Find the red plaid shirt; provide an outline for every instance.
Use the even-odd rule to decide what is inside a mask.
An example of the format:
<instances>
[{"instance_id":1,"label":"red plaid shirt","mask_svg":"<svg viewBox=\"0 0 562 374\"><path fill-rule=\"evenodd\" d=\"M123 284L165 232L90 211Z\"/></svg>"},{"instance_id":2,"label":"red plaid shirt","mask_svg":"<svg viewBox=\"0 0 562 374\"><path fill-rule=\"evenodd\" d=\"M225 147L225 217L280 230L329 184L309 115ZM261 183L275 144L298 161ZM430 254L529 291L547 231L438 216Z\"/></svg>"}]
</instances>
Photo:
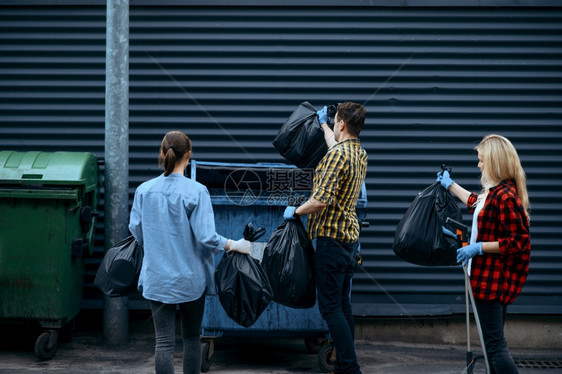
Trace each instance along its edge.
<instances>
[{"instance_id":1,"label":"red plaid shirt","mask_svg":"<svg viewBox=\"0 0 562 374\"><path fill-rule=\"evenodd\" d=\"M507 180L490 189L484 205L478 216L478 231L477 242L499 242L500 253L496 254L486 253L472 258L471 277L471 284L473 292L475 298L481 300L497 300L504 305L511 304L520 293L527 277L530 260L530 246L529 223L522 205L516 194L516 189L513 180ZM469 210L474 211L473 205L477 199L477 195L473 193L469 198L467 203Z\"/></svg>"}]
</instances>

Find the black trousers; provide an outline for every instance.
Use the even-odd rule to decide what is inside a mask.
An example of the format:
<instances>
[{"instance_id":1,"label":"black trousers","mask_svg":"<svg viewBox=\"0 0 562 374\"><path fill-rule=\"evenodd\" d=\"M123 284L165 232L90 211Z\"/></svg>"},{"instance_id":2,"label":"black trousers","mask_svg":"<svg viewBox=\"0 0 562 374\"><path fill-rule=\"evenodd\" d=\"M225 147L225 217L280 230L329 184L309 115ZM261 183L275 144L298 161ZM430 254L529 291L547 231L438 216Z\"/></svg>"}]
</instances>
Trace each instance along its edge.
<instances>
[{"instance_id":1,"label":"black trousers","mask_svg":"<svg viewBox=\"0 0 562 374\"><path fill-rule=\"evenodd\" d=\"M351 281L355 266L355 255L358 248L358 243L342 243L330 238L317 238L314 265L317 288L319 310L327 324L336 350L336 360L334 364L335 374L361 374L357 360L354 343L354 322L350 300Z\"/></svg>"},{"instance_id":2,"label":"black trousers","mask_svg":"<svg viewBox=\"0 0 562 374\"><path fill-rule=\"evenodd\" d=\"M503 305L496 301L487 301L475 300L476 305L480 321L488 359L490 367L491 373L502 374L509 374L518 373L517 368L508 350L506 341L504 337L504 328L507 306Z\"/></svg>"},{"instance_id":3,"label":"black trousers","mask_svg":"<svg viewBox=\"0 0 562 374\"><path fill-rule=\"evenodd\" d=\"M175 345L175 326L176 304L166 304L156 301L150 301L155 331L155 372L158 374L174 374L174 359L173 357ZM204 295L197 300L190 302L178 304L181 318L181 333L183 345L183 374L200 374L201 361L200 332L204 309L205 299Z\"/></svg>"}]
</instances>

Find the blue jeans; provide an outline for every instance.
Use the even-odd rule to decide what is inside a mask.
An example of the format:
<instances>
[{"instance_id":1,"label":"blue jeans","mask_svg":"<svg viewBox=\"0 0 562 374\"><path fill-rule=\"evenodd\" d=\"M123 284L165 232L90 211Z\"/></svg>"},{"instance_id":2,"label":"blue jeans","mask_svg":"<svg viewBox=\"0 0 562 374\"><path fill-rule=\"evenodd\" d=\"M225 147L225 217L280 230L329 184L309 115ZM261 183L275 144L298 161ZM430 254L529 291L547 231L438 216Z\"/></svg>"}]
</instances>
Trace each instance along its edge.
<instances>
[{"instance_id":1,"label":"blue jeans","mask_svg":"<svg viewBox=\"0 0 562 374\"><path fill-rule=\"evenodd\" d=\"M336 360L334 364L335 374L361 374L357 360L354 344L354 323L350 301L351 281L354 272L355 262L355 257L358 247L358 243L342 243L329 238L319 237L316 242L316 250L314 262L315 277L317 288L319 309L328 326L332 341L336 350Z\"/></svg>"},{"instance_id":2,"label":"blue jeans","mask_svg":"<svg viewBox=\"0 0 562 374\"><path fill-rule=\"evenodd\" d=\"M174 360L173 356L175 347L175 332L176 304L166 304L151 300L150 302L155 330L155 372L158 374L174 374ZM181 333L183 345L183 374L199 374L201 365L200 331L203 315L205 300L205 294L202 297L194 301L179 304L181 320Z\"/></svg>"},{"instance_id":3,"label":"blue jeans","mask_svg":"<svg viewBox=\"0 0 562 374\"><path fill-rule=\"evenodd\" d=\"M488 359L490 367L491 374L508 374L519 373L508 350L506 341L504 337L504 326L506 315L507 306L503 305L496 301L484 301L476 300L476 305L480 321Z\"/></svg>"}]
</instances>

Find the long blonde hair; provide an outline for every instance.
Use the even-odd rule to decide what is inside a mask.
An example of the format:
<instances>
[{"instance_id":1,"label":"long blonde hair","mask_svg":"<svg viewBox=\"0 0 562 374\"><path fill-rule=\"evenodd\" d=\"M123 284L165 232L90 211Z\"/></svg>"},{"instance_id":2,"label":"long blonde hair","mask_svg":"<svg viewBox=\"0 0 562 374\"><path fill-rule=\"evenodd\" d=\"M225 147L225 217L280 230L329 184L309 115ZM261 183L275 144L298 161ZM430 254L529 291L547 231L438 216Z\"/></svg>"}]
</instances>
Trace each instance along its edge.
<instances>
[{"instance_id":1,"label":"long blonde hair","mask_svg":"<svg viewBox=\"0 0 562 374\"><path fill-rule=\"evenodd\" d=\"M523 206L528 220L530 221L530 217L529 210L530 206L526 183L526 175L523 169L516 149L508 139L500 135L492 134L484 137L480 143L474 148L481 155L484 166L481 178L481 182L483 189L483 195L487 194L490 188L494 187L504 180L513 179L515 180L517 194Z\"/></svg>"}]
</instances>

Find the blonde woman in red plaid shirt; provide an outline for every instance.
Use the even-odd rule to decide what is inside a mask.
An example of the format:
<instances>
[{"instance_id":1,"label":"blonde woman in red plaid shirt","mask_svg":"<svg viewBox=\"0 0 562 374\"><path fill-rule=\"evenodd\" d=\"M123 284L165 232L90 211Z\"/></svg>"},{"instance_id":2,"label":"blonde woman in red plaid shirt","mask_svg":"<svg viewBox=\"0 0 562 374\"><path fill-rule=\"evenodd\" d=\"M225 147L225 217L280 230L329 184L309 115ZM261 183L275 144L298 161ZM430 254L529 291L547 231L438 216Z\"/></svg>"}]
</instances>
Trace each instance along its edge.
<instances>
[{"instance_id":1,"label":"blonde woman in red plaid shirt","mask_svg":"<svg viewBox=\"0 0 562 374\"><path fill-rule=\"evenodd\" d=\"M446 171L436 179L447 189L465 203L474 214L470 244L457 250L457 261L465 265L471 260L470 276L472 289L481 323L487 353L492 373L518 373L517 369L508 350L503 331L507 306L512 303L520 293L527 276L530 262L529 205L526 183L526 176L522 168L518 154L511 142L507 138L497 135L487 135L475 148L478 153L478 166L482 172L481 181L483 189L481 194L470 193L452 180Z\"/></svg>"}]
</instances>

